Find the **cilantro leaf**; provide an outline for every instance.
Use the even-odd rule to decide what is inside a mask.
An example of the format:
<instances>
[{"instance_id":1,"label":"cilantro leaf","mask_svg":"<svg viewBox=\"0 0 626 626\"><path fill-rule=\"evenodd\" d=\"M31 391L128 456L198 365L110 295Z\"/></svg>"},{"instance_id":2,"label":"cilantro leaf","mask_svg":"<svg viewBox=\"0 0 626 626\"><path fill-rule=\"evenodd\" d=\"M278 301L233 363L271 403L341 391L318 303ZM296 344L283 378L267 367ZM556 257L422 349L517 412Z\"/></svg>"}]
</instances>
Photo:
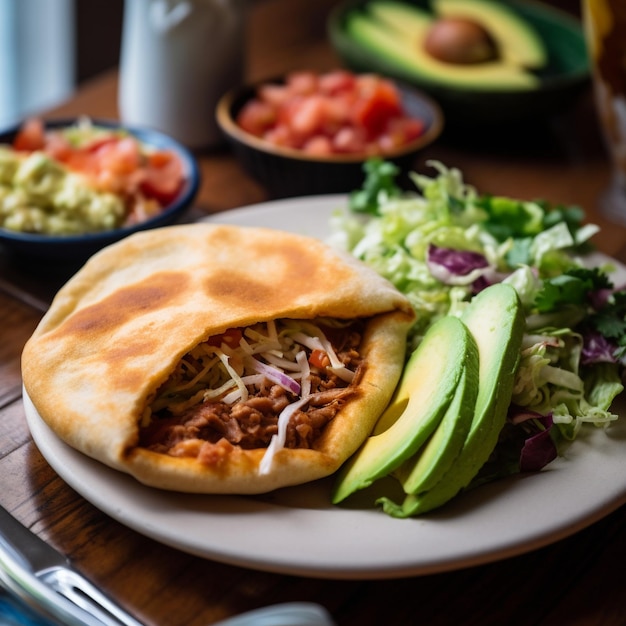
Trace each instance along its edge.
<instances>
[{"instance_id":1,"label":"cilantro leaf","mask_svg":"<svg viewBox=\"0 0 626 626\"><path fill-rule=\"evenodd\" d=\"M504 197L484 195L480 198L477 204L487 213L488 217L483 226L500 242L510 238L533 236L542 231L543 211L537 203L526 202Z\"/></svg>"},{"instance_id":2,"label":"cilantro leaf","mask_svg":"<svg viewBox=\"0 0 626 626\"><path fill-rule=\"evenodd\" d=\"M590 325L604 336L610 339L617 340L618 345L622 347L622 353L626 347L626 291L619 291L613 293L605 305L597 312L590 316L589 321Z\"/></svg>"},{"instance_id":3,"label":"cilantro leaf","mask_svg":"<svg viewBox=\"0 0 626 626\"><path fill-rule=\"evenodd\" d=\"M365 173L365 179L362 188L351 193L348 200L349 208L354 212L378 215L381 197L387 198L400 196L401 190L395 181L400 171L398 167L391 162L376 158L370 158L364 164L363 169Z\"/></svg>"},{"instance_id":4,"label":"cilantro leaf","mask_svg":"<svg viewBox=\"0 0 626 626\"><path fill-rule=\"evenodd\" d=\"M486 213L488 217L484 224L485 229L499 241L523 239L531 238L563 221L574 239L576 239L576 234L583 225L585 215L583 210L577 206L554 205L544 201L525 201L496 196L482 195L477 203ZM589 244L582 244L577 248L583 252Z\"/></svg>"},{"instance_id":5,"label":"cilantro leaf","mask_svg":"<svg viewBox=\"0 0 626 626\"><path fill-rule=\"evenodd\" d=\"M612 285L607 275L599 268L588 269L579 267L569 269L569 270L558 276L544 280L542 288L537 295L534 304L539 312L546 312L555 310L564 305L584 305L588 303L590 292L602 289L609 289Z\"/></svg>"},{"instance_id":6,"label":"cilantro leaf","mask_svg":"<svg viewBox=\"0 0 626 626\"><path fill-rule=\"evenodd\" d=\"M566 206L562 205L550 206L544 203L540 203L545 210L543 224L544 230L551 227L562 221L566 223L571 233L574 234L581 226L585 217L584 211L579 206Z\"/></svg>"}]
</instances>

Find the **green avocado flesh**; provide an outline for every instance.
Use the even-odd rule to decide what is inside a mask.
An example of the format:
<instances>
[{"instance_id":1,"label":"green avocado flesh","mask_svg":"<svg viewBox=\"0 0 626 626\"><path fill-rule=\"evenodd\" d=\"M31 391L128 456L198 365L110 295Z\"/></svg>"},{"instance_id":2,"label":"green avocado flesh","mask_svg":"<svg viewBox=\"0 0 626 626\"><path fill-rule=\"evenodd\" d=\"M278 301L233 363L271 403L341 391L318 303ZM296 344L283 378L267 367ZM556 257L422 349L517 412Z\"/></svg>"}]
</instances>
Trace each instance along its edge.
<instances>
[{"instance_id":1,"label":"green avocado flesh","mask_svg":"<svg viewBox=\"0 0 626 626\"><path fill-rule=\"evenodd\" d=\"M399 0L373 0L360 9L355 9L346 16L345 33L366 53L371 54L402 72L408 80L414 79L443 85L477 89L502 90L526 90L535 88L540 80L526 68L539 68L547 62L546 51L542 41L526 23L511 10L489 0L438 0L433 3L434 14ZM442 17L459 17L477 22L484 26L496 42L500 55L498 59L470 64L458 64L441 61L427 52L424 45L427 35L436 18L437 11L441 12Z\"/></svg>"},{"instance_id":2,"label":"green avocado flesh","mask_svg":"<svg viewBox=\"0 0 626 626\"><path fill-rule=\"evenodd\" d=\"M479 356L478 393L471 423L461 450L447 471L426 491L408 493L403 503L398 505L382 497L378 502L386 512L397 517L415 516L442 506L468 485L487 461L496 446L501 429L504 425L512 393L515 374L519 360L525 323L521 306L515 288L505 284L495 284L476 296L461 318L476 340Z\"/></svg>"},{"instance_id":3,"label":"green avocado flesh","mask_svg":"<svg viewBox=\"0 0 626 626\"><path fill-rule=\"evenodd\" d=\"M380 478L392 476L399 481L406 496L399 504L386 495L375 500L385 512L395 517L412 517L442 506L469 485L493 452L506 418L519 359L525 324L522 308L516 290L511 286L503 283L490 286L475 296L460 318L448 316L433 324L411 357L390 406L380 419L372 435L342 469L334 486L332 501L338 503L357 491L367 487Z\"/></svg>"},{"instance_id":4,"label":"green avocado flesh","mask_svg":"<svg viewBox=\"0 0 626 626\"><path fill-rule=\"evenodd\" d=\"M394 476L401 482L403 489L406 493L420 493L429 489L435 485L450 467L460 452L470 428L477 398L479 374L479 357L475 342L472 337L471 347L461 379L454 397L437 429L419 453L409 459L394 472Z\"/></svg>"},{"instance_id":5,"label":"green avocado flesh","mask_svg":"<svg viewBox=\"0 0 626 626\"><path fill-rule=\"evenodd\" d=\"M457 390L472 346L472 339L466 327L458 318L445 317L431 326L407 363L403 375L387 409L380 419L383 429L379 426L341 470L333 490L332 503L339 503L355 491L366 488L376 480L389 474L417 451L433 432L443 417Z\"/></svg>"}]
</instances>

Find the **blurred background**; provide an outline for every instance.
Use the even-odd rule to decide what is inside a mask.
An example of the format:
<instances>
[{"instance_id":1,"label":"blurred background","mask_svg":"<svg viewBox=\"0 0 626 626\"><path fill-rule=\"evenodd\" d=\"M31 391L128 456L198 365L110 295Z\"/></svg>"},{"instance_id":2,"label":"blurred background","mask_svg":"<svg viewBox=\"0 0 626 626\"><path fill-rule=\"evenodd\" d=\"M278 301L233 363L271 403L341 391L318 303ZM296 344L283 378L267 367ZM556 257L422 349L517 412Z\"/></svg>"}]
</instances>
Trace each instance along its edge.
<instances>
[{"instance_id":1,"label":"blurred background","mask_svg":"<svg viewBox=\"0 0 626 626\"><path fill-rule=\"evenodd\" d=\"M0 129L11 125L29 113L50 107L64 100L78 84L118 64L119 57L124 0L0 0L0 110Z\"/></svg>"},{"instance_id":2,"label":"blurred background","mask_svg":"<svg viewBox=\"0 0 626 626\"><path fill-rule=\"evenodd\" d=\"M76 86L104 71L114 68L119 62L124 3L134 0L0 0L0 86L0 130L13 124L29 114L55 106L72 93ZM331 7L338 2L313 0L311 4L321 14L319 20L313 20L310 25L320 29L320 36L324 35L324 20ZM576 15L580 15L580 0L544 0L544 3L564 9ZM272 2L272 0L249 0L253 2Z\"/></svg>"}]
</instances>

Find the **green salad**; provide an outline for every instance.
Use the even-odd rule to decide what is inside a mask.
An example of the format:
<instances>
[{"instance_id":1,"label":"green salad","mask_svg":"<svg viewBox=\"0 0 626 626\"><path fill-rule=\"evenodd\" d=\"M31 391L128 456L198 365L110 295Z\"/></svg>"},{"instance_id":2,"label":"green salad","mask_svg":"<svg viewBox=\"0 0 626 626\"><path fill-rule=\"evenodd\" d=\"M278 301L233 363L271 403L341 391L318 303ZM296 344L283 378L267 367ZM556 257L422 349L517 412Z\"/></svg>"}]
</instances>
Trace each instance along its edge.
<instances>
[{"instance_id":1,"label":"green salad","mask_svg":"<svg viewBox=\"0 0 626 626\"><path fill-rule=\"evenodd\" d=\"M483 194L464 182L461 172L437 162L429 162L436 174L432 177L412 173L413 191L401 190L396 181L398 170L392 163L373 158L365 165L366 179L363 187L350 195L349 206L332 215L330 243L355 255L393 283L410 300L417 313L417 321L410 334L410 350L418 346L427 329L445 315L461 315L474 295L493 283L504 282L514 286L523 305L526 328L507 421L491 459L475 480L474 484L519 471L540 469L559 455L561 447L578 436L588 423L604 429L617 419L610 406L623 389L622 372L626 357L626 291L612 281L613 266L587 267L583 256L592 249L590 240L599 228L585 223L582 209Z\"/></svg>"}]
</instances>

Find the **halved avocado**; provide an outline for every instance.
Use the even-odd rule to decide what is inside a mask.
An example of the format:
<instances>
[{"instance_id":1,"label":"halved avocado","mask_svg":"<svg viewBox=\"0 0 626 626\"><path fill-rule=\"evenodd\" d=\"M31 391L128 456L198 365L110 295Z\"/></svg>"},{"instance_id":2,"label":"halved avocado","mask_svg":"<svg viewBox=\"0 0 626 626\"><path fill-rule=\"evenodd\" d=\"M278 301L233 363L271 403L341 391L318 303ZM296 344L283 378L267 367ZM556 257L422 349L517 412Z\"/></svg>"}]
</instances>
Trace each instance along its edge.
<instances>
[{"instance_id":1,"label":"halved avocado","mask_svg":"<svg viewBox=\"0 0 626 626\"><path fill-rule=\"evenodd\" d=\"M458 16L480 24L494 39L499 55L496 59L476 63L460 64L443 61L429 53L425 46L426 39L437 18L437 14L399 0L374 0L347 14L345 24L345 32L361 46L400 68L407 76L437 84L477 89L502 90L530 90L538 86L539 80L535 75L527 71L527 66L538 67L546 63L547 55L542 41L525 22L512 11L489 0L435 0L435 12L440 6L446 18L453 17L458 9Z\"/></svg>"},{"instance_id":2,"label":"halved avocado","mask_svg":"<svg viewBox=\"0 0 626 626\"><path fill-rule=\"evenodd\" d=\"M496 3L491 0L432 0L433 12L440 18L460 17L481 24L494 40L504 63L527 68L542 68L547 62L547 50L541 39L527 22L504 4Z\"/></svg>"}]
</instances>

